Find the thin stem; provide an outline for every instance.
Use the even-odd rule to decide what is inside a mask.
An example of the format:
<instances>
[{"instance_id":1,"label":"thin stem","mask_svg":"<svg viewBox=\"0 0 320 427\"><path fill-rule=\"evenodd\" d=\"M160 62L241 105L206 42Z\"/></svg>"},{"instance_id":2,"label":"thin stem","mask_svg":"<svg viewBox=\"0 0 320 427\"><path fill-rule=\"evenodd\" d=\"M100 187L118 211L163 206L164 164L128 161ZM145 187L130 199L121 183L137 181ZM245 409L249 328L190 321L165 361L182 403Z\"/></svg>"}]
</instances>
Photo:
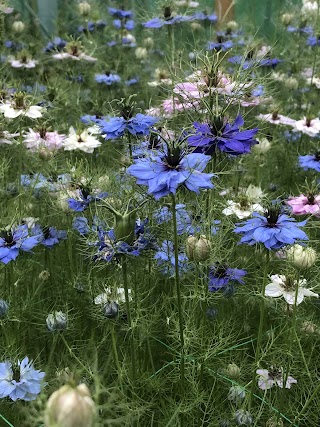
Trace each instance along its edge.
<instances>
[{"instance_id":1,"label":"thin stem","mask_svg":"<svg viewBox=\"0 0 320 427\"><path fill-rule=\"evenodd\" d=\"M264 267L263 281L262 286L262 297L260 311L260 316L258 334L256 346L255 360L254 367L253 375L251 385L251 390L249 398L249 403L248 405L250 410L252 403L256 381L256 368L258 364L260 356L261 351L260 350L263 333L263 329L265 314L265 304L264 300L265 290L267 282L269 262L270 258L269 249L266 253L266 259Z\"/></svg>"},{"instance_id":2,"label":"thin stem","mask_svg":"<svg viewBox=\"0 0 320 427\"><path fill-rule=\"evenodd\" d=\"M181 293L179 272L178 245L177 219L176 216L176 202L175 195L172 194L172 211L174 234L174 248L175 270L175 281L176 287L178 308L179 324L181 353L180 374L181 396L184 396L185 386L184 388L185 380L185 359L184 336L184 328L183 313ZM181 420L181 426L183 426L183 420Z\"/></svg>"}]
</instances>

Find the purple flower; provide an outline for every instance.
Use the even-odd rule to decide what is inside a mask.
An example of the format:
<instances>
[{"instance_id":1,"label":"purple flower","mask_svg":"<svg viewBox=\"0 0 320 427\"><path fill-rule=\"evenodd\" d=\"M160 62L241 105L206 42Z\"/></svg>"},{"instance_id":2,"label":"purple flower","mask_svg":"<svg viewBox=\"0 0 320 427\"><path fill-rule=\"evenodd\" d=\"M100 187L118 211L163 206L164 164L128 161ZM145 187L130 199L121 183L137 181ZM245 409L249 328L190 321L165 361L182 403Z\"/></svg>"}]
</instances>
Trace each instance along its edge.
<instances>
[{"instance_id":1,"label":"purple flower","mask_svg":"<svg viewBox=\"0 0 320 427\"><path fill-rule=\"evenodd\" d=\"M28 252L39 243L42 239L42 235L35 235L30 237L28 233L28 228L26 224L17 227L13 227L10 232L6 230L1 232L0 236L0 262L6 264L13 260L15 260L19 254L20 250Z\"/></svg>"},{"instance_id":2,"label":"purple flower","mask_svg":"<svg viewBox=\"0 0 320 427\"><path fill-rule=\"evenodd\" d=\"M101 129L101 133L104 134L106 139L113 139L121 137L125 134L126 131L135 136L149 135L150 129L159 119L150 116L144 115L139 113L133 117L115 117L111 118L107 121L103 120L96 120Z\"/></svg>"},{"instance_id":3,"label":"purple flower","mask_svg":"<svg viewBox=\"0 0 320 427\"><path fill-rule=\"evenodd\" d=\"M291 33L298 32L296 33L312 34L313 32L313 28L309 26L301 28L288 25L287 27L287 31Z\"/></svg>"},{"instance_id":4,"label":"purple flower","mask_svg":"<svg viewBox=\"0 0 320 427\"><path fill-rule=\"evenodd\" d=\"M43 379L46 373L35 370L27 356L22 361L18 361L17 367L14 370L11 362L7 361L0 364L0 398L4 398L8 397L14 401L20 400L29 401L35 400L37 396L41 391L43 384Z\"/></svg>"},{"instance_id":5,"label":"purple flower","mask_svg":"<svg viewBox=\"0 0 320 427\"><path fill-rule=\"evenodd\" d=\"M96 74L95 77L95 81L98 83L103 83L109 86L116 83L119 83L121 80L120 76L110 73L107 73L103 74Z\"/></svg>"},{"instance_id":6,"label":"purple flower","mask_svg":"<svg viewBox=\"0 0 320 427\"><path fill-rule=\"evenodd\" d=\"M320 172L320 152L315 153L317 154L311 155L299 156L299 166L303 168L305 170L312 169L318 171L316 172Z\"/></svg>"},{"instance_id":7,"label":"purple flower","mask_svg":"<svg viewBox=\"0 0 320 427\"><path fill-rule=\"evenodd\" d=\"M207 189L214 188L210 180L215 174L202 173L211 157L202 154L193 153L185 155L179 147L169 149L166 154L161 154L147 158L141 158L134 161L136 162L127 169L128 174L137 178L137 184L148 186L148 193L153 195L157 200L170 194L175 194L179 186L183 184L191 191L199 193L200 188Z\"/></svg>"},{"instance_id":8,"label":"purple flower","mask_svg":"<svg viewBox=\"0 0 320 427\"><path fill-rule=\"evenodd\" d=\"M123 28L129 31L131 31L134 29L135 25L134 21L132 20L115 19L114 21L113 19L113 25L119 30Z\"/></svg>"},{"instance_id":9,"label":"purple flower","mask_svg":"<svg viewBox=\"0 0 320 427\"><path fill-rule=\"evenodd\" d=\"M266 213L264 217L256 212L252 214L253 218L247 220L241 223L236 224L237 226L234 230L235 233L243 234L240 243L251 245L258 243L262 243L267 249L279 249L286 245L295 243L301 240L308 240L306 233L298 228L304 226L307 221L296 223L294 218L290 218L287 214L280 214L280 210L276 207L271 207Z\"/></svg>"},{"instance_id":10,"label":"purple flower","mask_svg":"<svg viewBox=\"0 0 320 427\"><path fill-rule=\"evenodd\" d=\"M235 269L220 265L215 266L211 266L209 269L209 291L214 292L219 290L223 288L226 288L230 281L235 281L241 284L245 284L242 278L247 274L247 271L240 269Z\"/></svg>"},{"instance_id":11,"label":"purple flower","mask_svg":"<svg viewBox=\"0 0 320 427\"><path fill-rule=\"evenodd\" d=\"M251 146L259 142L253 139L258 131L258 127L253 129L241 131L240 127L245 123L241 115L238 115L233 124L226 123L219 117L217 117L213 124L202 124L198 122L193 123L196 133L188 138L189 146L196 147L206 154L210 155L215 153L216 148L225 153L236 156L250 152Z\"/></svg>"},{"instance_id":12,"label":"purple flower","mask_svg":"<svg viewBox=\"0 0 320 427\"><path fill-rule=\"evenodd\" d=\"M67 42L59 37L55 37L52 41L48 42L48 43L44 49L45 52L58 51L63 50L67 43Z\"/></svg>"}]
</instances>

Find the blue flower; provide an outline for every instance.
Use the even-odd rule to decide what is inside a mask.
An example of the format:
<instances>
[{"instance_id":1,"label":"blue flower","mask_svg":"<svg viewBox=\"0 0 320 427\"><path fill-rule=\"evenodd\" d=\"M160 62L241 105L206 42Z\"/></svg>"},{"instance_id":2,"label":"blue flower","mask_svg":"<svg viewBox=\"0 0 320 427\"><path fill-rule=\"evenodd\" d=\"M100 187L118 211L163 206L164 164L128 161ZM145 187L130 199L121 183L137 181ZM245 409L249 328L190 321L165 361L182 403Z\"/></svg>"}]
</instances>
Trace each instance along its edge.
<instances>
[{"instance_id":1,"label":"blue flower","mask_svg":"<svg viewBox=\"0 0 320 427\"><path fill-rule=\"evenodd\" d=\"M129 31L131 31L134 29L135 25L134 21L132 20L115 19L114 21L113 19L113 24L115 27L116 28L120 30L121 29L125 29Z\"/></svg>"},{"instance_id":2,"label":"blue flower","mask_svg":"<svg viewBox=\"0 0 320 427\"><path fill-rule=\"evenodd\" d=\"M26 224L17 227L13 227L10 232L6 230L1 232L0 237L0 262L6 264L13 260L15 260L19 254L20 250L28 252L39 243L42 239L42 235L35 235L30 237L28 234L28 228Z\"/></svg>"},{"instance_id":3,"label":"blue flower","mask_svg":"<svg viewBox=\"0 0 320 427\"><path fill-rule=\"evenodd\" d=\"M35 224L31 231L32 236L33 235L37 235L42 236L41 244L48 248L52 248L54 245L67 238L67 232L63 230L58 230L54 227L43 227L42 228L40 224Z\"/></svg>"},{"instance_id":4,"label":"blue flower","mask_svg":"<svg viewBox=\"0 0 320 427\"><path fill-rule=\"evenodd\" d=\"M302 34L300 33L308 34L312 34L313 32L313 28L309 26L300 28L301 27L295 27L290 25L288 26L287 27L287 31L291 33L295 33L296 32Z\"/></svg>"},{"instance_id":5,"label":"blue flower","mask_svg":"<svg viewBox=\"0 0 320 427\"><path fill-rule=\"evenodd\" d=\"M118 9L110 7L108 7L108 12L109 10L110 15L120 19L128 19L133 17L133 12L129 10Z\"/></svg>"},{"instance_id":6,"label":"blue flower","mask_svg":"<svg viewBox=\"0 0 320 427\"><path fill-rule=\"evenodd\" d=\"M316 172L320 172L320 153L317 152L316 154L312 155L299 156L299 166L303 168L305 170L312 169L318 171Z\"/></svg>"},{"instance_id":7,"label":"blue flower","mask_svg":"<svg viewBox=\"0 0 320 427\"><path fill-rule=\"evenodd\" d=\"M306 233L299 228L305 225L306 221L296 223L294 218L290 218L287 214L280 214L280 210L276 207L271 207L266 213L264 217L256 212L252 214L253 218L247 220L241 223L236 224L237 226L234 230L235 233L244 234L239 243L251 245L258 243L262 243L267 249L279 249L286 245L296 243L296 241L304 240L308 240Z\"/></svg>"},{"instance_id":8,"label":"blue flower","mask_svg":"<svg viewBox=\"0 0 320 427\"><path fill-rule=\"evenodd\" d=\"M89 193L91 192L89 188L83 187L78 191L78 197L77 199L71 198L68 199L68 204L69 208L73 210L73 211L80 212L84 211L88 207L90 203L94 202L94 201L102 199L108 196L108 192L102 192L95 196Z\"/></svg>"},{"instance_id":9,"label":"blue flower","mask_svg":"<svg viewBox=\"0 0 320 427\"><path fill-rule=\"evenodd\" d=\"M79 232L82 236L83 235L87 234L90 230L90 229L88 225L88 219L84 217L78 216L74 218L72 224L72 228Z\"/></svg>"},{"instance_id":10,"label":"blue flower","mask_svg":"<svg viewBox=\"0 0 320 427\"><path fill-rule=\"evenodd\" d=\"M215 23L217 20L217 15L213 13L213 14L208 15L207 13L201 12L197 12L192 15L192 20L197 20L208 21L211 23Z\"/></svg>"},{"instance_id":11,"label":"blue flower","mask_svg":"<svg viewBox=\"0 0 320 427\"><path fill-rule=\"evenodd\" d=\"M80 117L81 122L85 124L92 125L92 123L97 123L97 121L102 119L102 117L97 115L85 115Z\"/></svg>"},{"instance_id":12,"label":"blue flower","mask_svg":"<svg viewBox=\"0 0 320 427\"><path fill-rule=\"evenodd\" d=\"M59 37L55 37L53 40L53 41L48 42L48 43L44 49L45 52L57 51L64 50L62 49L66 46L67 42Z\"/></svg>"},{"instance_id":13,"label":"blue flower","mask_svg":"<svg viewBox=\"0 0 320 427\"><path fill-rule=\"evenodd\" d=\"M243 69L248 69L255 66L270 67L274 68L283 60L280 60L276 58L264 58L259 60L250 58L245 58L240 55L239 55L229 58L228 57L228 61L234 64L238 64L242 66Z\"/></svg>"},{"instance_id":14,"label":"blue flower","mask_svg":"<svg viewBox=\"0 0 320 427\"><path fill-rule=\"evenodd\" d=\"M217 40L217 42L208 42L207 46L207 50L210 50L225 51L232 48L233 46L233 42L230 40L224 40L220 37L218 37Z\"/></svg>"},{"instance_id":15,"label":"blue flower","mask_svg":"<svg viewBox=\"0 0 320 427\"><path fill-rule=\"evenodd\" d=\"M241 269L237 269L231 268L224 266L218 265L216 266L211 266L209 269L209 291L214 292L219 290L223 288L226 288L230 281L235 281L241 284L245 284L242 278L247 274L247 271Z\"/></svg>"},{"instance_id":16,"label":"blue flower","mask_svg":"<svg viewBox=\"0 0 320 427\"><path fill-rule=\"evenodd\" d=\"M148 193L153 195L157 200L170 194L175 194L179 186L183 184L191 191L198 193L201 188L206 189L212 189L213 185L210 180L215 174L202 173L210 159L210 157L203 154L192 153L187 155L178 147L168 150L167 154L161 154L147 158L141 158L134 161L136 162L127 169L128 174L137 178L137 184L148 186Z\"/></svg>"},{"instance_id":17,"label":"blue flower","mask_svg":"<svg viewBox=\"0 0 320 427\"><path fill-rule=\"evenodd\" d=\"M1 299L0 300L0 319L5 317L6 316L9 309L9 305L5 300Z\"/></svg>"},{"instance_id":18,"label":"blue flower","mask_svg":"<svg viewBox=\"0 0 320 427\"><path fill-rule=\"evenodd\" d=\"M195 122L193 124L196 130L196 134L188 138L188 142L190 146L199 148L203 152L209 155L214 154L217 148L221 151L233 156L249 153L252 145L256 144L259 142L253 139L259 128L256 128L249 130L240 131L240 127L245 123L241 115L238 115L233 124L225 123L221 118L217 117L212 125Z\"/></svg>"},{"instance_id":19,"label":"blue flower","mask_svg":"<svg viewBox=\"0 0 320 427\"><path fill-rule=\"evenodd\" d=\"M111 118L107 121L103 120L98 120L97 122L101 129L101 133L104 134L106 139L113 139L121 137L125 134L126 131L135 136L149 135L150 129L159 119L149 116L138 113L136 116L127 118L123 117L115 117Z\"/></svg>"},{"instance_id":20,"label":"blue flower","mask_svg":"<svg viewBox=\"0 0 320 427\"><path fill-rule=\"evenodd\" d=\"M177 230L177 234L180 235L186 233L190 234L194 234L195 230L192 224L192 219L190 215L185 208L186 204L177 204L176 207ZM172 220L172 212L166 205L155 212L154 216L158 224L166 223Z\"/></svg>"},{"instance_id":21,"label":"blue flower","mask_svg":"<svg viewBox=\"0 0 320 427\"><path fill-rule=\"evenodd\" d=\"M320 46L320 37L318 36L310 35L307 39L306 44L309 46L313 47L317 46Z\"/></svg>"},{"instance_id":22,"label":"blue flower","mask_svg":"<svg viewBox=\"0 0 320 427\"><path fill-rule=\"evenodd\" d=\"M93 32L95 29L95 23L90 21L87 21L89 22L85 25L80 25L78 28L78 32L86 32L84 33L89 32Z\"/></svg>"},{"instance_id":23,"label":"blue flower","mask_svg":"<svg viewBox=\"0 0 320 427\"><path fill-rule=\"evenodd\" d=\"M139 82L139 78L138 77L134 77L132 78L131 78L125 81L125 85L130 86L138 83Z\"/></svg>"},{"instance_id":24,"label":"blue flower","mask_svg":"<svg viewBox=\"0 0 320 427\"><path fill-rule=\"evenodd\" d=\"M95 81L98 83L103 83L109 86L116 83L119 83L121 80L120 76L110 73L107 73L103 74L96 74L95 77Z\"/></svg>"},{"instance_id":25,"label":"blue flower","mask_svg":"<svg viewBox=\"0 0 320 427\"><path fill-rule=\"evenodd\" d=\"M13 369L11 362L7 361L0 364L0 398L4 398L8 397L14 401L20 400L29 401L35 400L37 396L41 391L43 384L43 379L46 373L34 369L27 356L22 361L18 361L18 365L16 369Z\"/></svg>"},{"instance_id":26,"label":"blue flower","mask_svg":"<svg viewBox=\"0 0 320 427\"><path fill-rule=\"evenodd\" d=\"M170 277L174 276L175 272L175 261L174 246L172 241L165 240L153 258L158 261L157 262L163 274ZM182 273L187 271L189 269L187 256L183 253L179 253L178 258L178 265L179 269Z\"/></svg>"}]
</instances>

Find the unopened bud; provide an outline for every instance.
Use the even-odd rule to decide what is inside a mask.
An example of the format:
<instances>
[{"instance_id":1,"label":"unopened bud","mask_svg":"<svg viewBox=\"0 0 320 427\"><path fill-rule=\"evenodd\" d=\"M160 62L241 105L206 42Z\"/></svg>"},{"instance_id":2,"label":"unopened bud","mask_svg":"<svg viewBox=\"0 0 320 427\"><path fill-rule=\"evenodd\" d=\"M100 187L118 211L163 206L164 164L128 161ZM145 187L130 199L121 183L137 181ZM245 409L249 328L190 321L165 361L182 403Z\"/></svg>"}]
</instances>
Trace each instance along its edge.
<instances>
[{"instance_id":1,"label":"unopened bud","mask_svg":"<svg viewBox=\"0 0 320 427\"><path fill-rule=\"evenodd\" d=\"M116 301L111 301L104 304L103 309L103 313L105 317L112 319L117 317L118 315L119 310L119 306Z\"/></svg>"},{"instance_id":2,"label":"unopened bud","mask_svg":"<svg viewBox=\"0 0 320 427\"><path fill-rule=\"evenodd\" d=\"M252 425L253 421L253 419L250 413L249 412L242 409L238 409L240 410L237 410L234 417L237 425L240 426L248 426Z\"/></svg>"},{"instance_id":3,"label":"unopened bud","mask_svg":"<svg viewBox=\"0 0 320 427\"><path fill-rule=\"evenodd\" d=\"M302 323L301 330L306 333L311 335L317 332L317 325L314 323L310 321L307 320Z\"/></svg>"},{"instance_id":4,"label":"unopened bud","mask_svg":"<svg viewBox=\"0 0 320 427\"><path fill-rule=\"evenodd\" d=\"M234 31L235 31L239 28L239 24L235 21L233 20L228 22L227 22L226 26L227 30Z\"/></svg>"},{"instance_id":5,"label":"unopened bud","mask_svg":"<svg viewBox=\"0 0 320 427\"><path fill-rule=\"evenodd\" d=\"M245 397L246 394L244 389L240 386L237 385L235 386L230 387L228 395L228 400L236 404L237 404L242 401Z\"/></svg>"},{"instance_id":6,"label":"unopened bud","mask_svg":"<svg viewBox=\"0 0 320 427\"><path fill-rule=\"evenodd\" d=\"M286 13L282 15L281 19L282 23L286 26L290 25L294 18L294 15L292 14Z\"/></svg>"},{"instance_id":7,"label":"unopened bud","mask_svg":"<svg viewBox=\"0 0 320 427\"><path fill-rule=\"evenodd\" d=\"M44 270L40 272L38 277L40 278L38 279L45 281L49 279L50 277L50 271L46 270Z\"/></svg>"},{"instance_id":8,"label":"unopened bud","mask_svg":"<svg viewBox=\"0 0 320 427\"><path fill-rule=\"evenodd\" d=\"M211 245L209 240L203 235L202 235L198 238L194 236L189 236L186 243L186 254L190 261L194 261L198 262L205 261L209 258L211 249Z\"/></svg>"},{"instance_id":9,"label":"unopened bud","mask_svg":"<svg viewBox=\"0 0 320 427\"><path fill-rule=\"evenodd\" d=\"M294 90L298 88L299 86L298 80L297 79L293 77L290 77L285 80L284 79L284 84L287 88L291 89L295 89Z\"/></svg>"},{"instance_id":10,"label":"unopened bud","mask_svg":"<svg viewBox=\"0 0 320 427\"><path fill-rule=\"evenodd\" d=\"M149 37L143 40L143 42L144 46L148 49L150 49L154 46L154 42L153 38Z\"/></svg>"},{"instance_id":11,"label":"unopened bud","mask_svg":"<svg viewBox=\"0 0 320 427\"><path fill-rule=\"evenodd\" d=\"M283 421L281 419L277 419L273 417L269 419L266 423L266 427L283 427Z\"/></svg>"},{"instance_id":12,"label":"unopened bud","mask_svg":"<svg viewBox=\"0 0 320 427\"><path fill-rule=\"evenodd\" d=\"M269 140L266 138L260 138L262 139L257 139L259 143L253 146L253 147L252 151L257 154L263 154L267 153L270 149L271 148L271 144Z\"/></svg>"},{"instance_id":13,"label":"unopened bud","mask_svg":"<svg viewBox=\"0 0 320 427\"><path fill-rule=\"evenodd\" d=\"M290 261L294 263L295 266L301 269L307 269L314 265L316 261L317 257L317 253L316 252L313 248L307 247L303 247L302 245L296 244L292 246L287 250L287 257Z\"/></svg>"},{"instance_id":14,"label":"unopened bud","mask_svg":"<svg viewBox=\"0 0 320 427\"><path fill-rule=\"evenodd\" d=\"M231 363L230 365L229 363L225 371L226 375L230 378L238 378L240 375L240 369L235 363Z\"/></svg>"},{"instance_id":15,"label":"unopened bud","mask_svg":"<svg viewBox=\"0 0 320 427\"><path fill-rule=\"evenodd\" d=\"M192 22L190 26L192 31L196 32L202 30L203 28L201 24L197 22Z\"/></svg>"},{"instance_id":16,"label":"unopened bud","mask_svg":"<svg viewBox=\"0 0 320 427\"><path fill-rule=\"evenodd\" d=\"M9 307L8 303L4 300L0 299L0 318L4 318L6 315L9 309Z\"/></svg>"},{"instance_id":17,"label":"unopened bud","mask_svg":"<svg viewBox=\"0 0 320 427\"><path fill-rule=\"evenodd\" d=\"M41 148L38 153L40 159L43 160L51 160L53 158L54 154L53 152L48 150L44 148Z\"/></svg>"},{"instance_id":18,"label":"unopened bud","mask_svg":"<svg viewBox=\"0 0 320 427\"><path fill-rule=\"evenodd\" d=\"M45 415L45 427L92 427L93 425L95 414L95 405L91 397L88 387L84 384L81 384L74 388L68 385L63 386L52 394L48 400Z\"/></svg>"},{"instance_id":19,"label":"unopened bud","mask_svg":"<svg viewBox=\"0 0 320 427\"><path fill-rule=\"evenodd\" d=\"M142 47L138 47L135 51L135 55L137 59L143 59L147 58L148 54L148 52L146 48Z\"/></svg>"},{"instance_id":20,"label":"unopened bud","mask_svg":"<svg viewBox=\"0 0 320 427\"><path fill-rule=\"evenodd\" d=\"M78 6L80 14L84 16L86 16L90 13L91 9L91 5L87 2L80 2Z\"/></svg>"},{"instance_id":21,"label":"unopened bud","mask_svg":"<svg viewBox=\"0 0 320 427\"><path fill-rule=\"evenodd\" d=\"M25 24L21 21L15 21L12 25L12 27L13 31L17 33L21 33L23 32L25 28Z\"/></svg>"},{"instance_id":22,"label":"unopened bud","mask_svg":"<svg viewBox=\"0 0 320 427\"><path fill-rule=\"evenodd\" d=\"M46 320L47 328L52 332L59 330L64 330L67 326L67 315L61 311L55 311L55 312L48 315Z\"/></svg>"}]
</instances>

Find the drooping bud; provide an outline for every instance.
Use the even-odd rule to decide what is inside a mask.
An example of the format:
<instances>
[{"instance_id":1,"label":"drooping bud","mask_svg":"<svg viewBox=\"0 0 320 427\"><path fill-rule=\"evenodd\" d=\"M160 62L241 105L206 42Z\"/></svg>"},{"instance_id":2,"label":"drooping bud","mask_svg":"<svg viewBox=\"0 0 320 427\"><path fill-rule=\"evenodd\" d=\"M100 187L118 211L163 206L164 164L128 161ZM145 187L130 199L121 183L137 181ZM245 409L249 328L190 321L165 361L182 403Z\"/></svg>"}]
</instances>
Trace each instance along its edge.
<instances>
[{"instance_id":1,"label":"drooping bud","mask_svg":"<svg viewBox=\"0 0 320 427\"><path fill-rule=\"evenodd\" d=\"M317 253L316 252L313 248L309 247L303 247L302 245L296 244L292 246L286 251L287 257L297 268L303 269L307 269L313 266L316 261L317 257Z\"/></svg>"},{"instance_id":2,"label":"drooping bud","mask_svg":"<svg viewBox=\"0 0 320 427\"><path fill-rule=\"evenodd\" d=\"M90 15L89 14L91 10L91 5L87 2L80 2L78 6L80 14L84 16Z\"/></svg>"},{"instance_id":3,"label":"drooping bud","mask_svg":"<svg viewBox=\"0 0 320 427\"><path fill-rule=\"evenodd\" d=\"M194 261L199 262L205 261L209 258L211 249L211 245L209 240L203 235L202 235L198 238L194 236L189 236L186 243L186 254L190 261Z\"/></svg>"},{"instance_id":4,"label":"drooping bud","mask_svg":"<svg viewBox=\"0 0 320 427\"><path fill-rule=\"evenodd\" d=\"M230 387L228 395L228 400L236 404L240 403L245 397L246 394L244 389L240 386L237 385L235 386Z\"/></svg>"},{"instance_id":5,"label":"drooping bud","mask_svg":"<svg viewBox=\"0 0 320 427\"><path fill-rule=\"evenodd\" d=\"M25 24L21 21L15 21L12 25L12 27L13 31L17 33L21 33L23 32L25 28Z\"/></svg>"},{"instance_id":6,"label":"drooping bud","mask_svg":"<svg viewBox=\"0 0 320 427\"><path fill-rule=\"evenodd\" d=\"M112 319L117 317L119 312L119 306L117 302L115 301L112 301L105 303L102 310L105 317Z\"/></svg>"},{"instance_id":7,"label":"drooping bud","mask_svg":"<svg viewBox=\"0 0 320 427\"><path fill-rule=\"evenodd\" d=\"M52 332L59 330L64 330L67 326L67 315L61 311L55 311L55 312L48 315L46 319L47 328Z\"/></svg>"},{"instance_id":8,"label":"drooping bud","mask_svg":"<svg viewBox=\"0 0 320 427\"><path fill-rule=\"evenodd\" d=\"M69 385L65 385L53 393L48 400L45 415L45 427L92 427L95 416L95 405L91 397L88 387L84 384L81 384L74 388Z\"/></svg>"},{"instance_id":9,"label":"drooping bud","mask_svg":"<svg viewBox=\"0 0 320 427\"><path fill-rule=\"evenodd\" d=\"M226 26L227 30L231 31L232 32L236 31L239 27L239 25L236 21L232 20L228 22L227 22Z\"/></svg>"},{"instance_id":10,"label":"drooping bud","mask_svg":"<svg viewBox=\"0 0 320 427\"><path fill-rule=\"evenodd\" d=\"M9 309L9 307L8 303L4 300L0 299L0 318L4 318L6 316Z\"/></svg>"},{"instance_id":11,"label":"drooping bud","mask_svg":"<svg viewBox=\"0 0 320 427\"><path fill-rule=\"evenodd\" d=\"M238 409L240 410L237 410L234 417L237 425L240 426L248 426L252 425L253 421L253 417L251 416L250 412L246 411L242 409Z\"/></svg>"}]
</instances>

